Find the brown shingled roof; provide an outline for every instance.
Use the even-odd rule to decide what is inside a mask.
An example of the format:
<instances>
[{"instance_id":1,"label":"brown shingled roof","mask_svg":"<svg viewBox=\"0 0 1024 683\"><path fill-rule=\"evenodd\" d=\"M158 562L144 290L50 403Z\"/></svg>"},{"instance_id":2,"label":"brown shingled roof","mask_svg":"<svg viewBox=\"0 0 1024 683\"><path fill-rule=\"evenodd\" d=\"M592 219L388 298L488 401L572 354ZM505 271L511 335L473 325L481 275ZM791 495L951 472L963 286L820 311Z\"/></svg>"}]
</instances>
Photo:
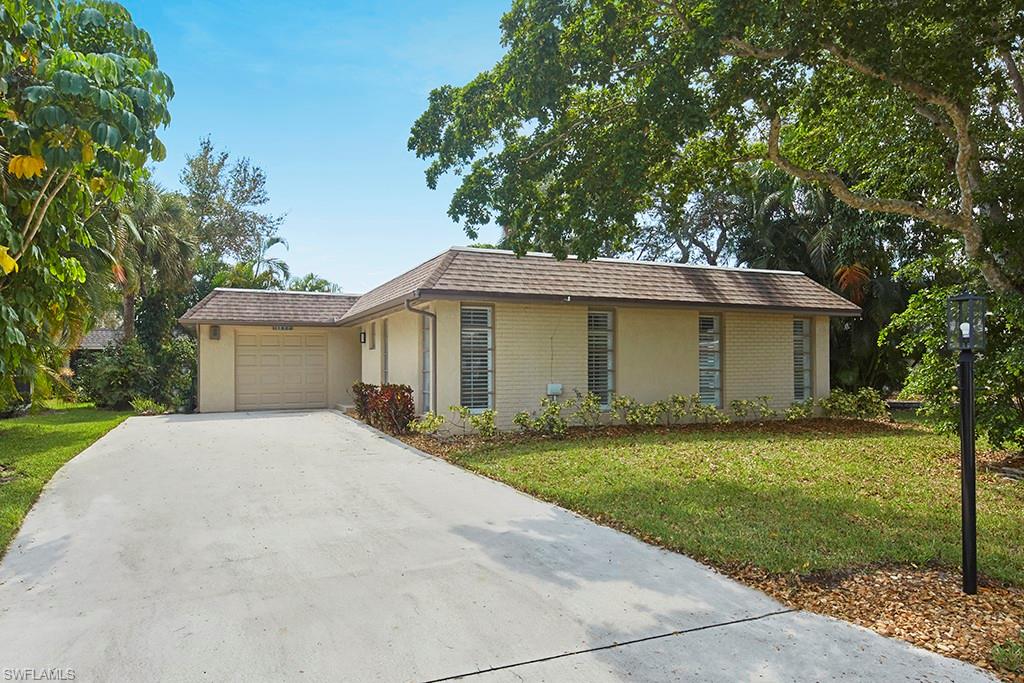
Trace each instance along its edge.
<instances>
[{"instance_id":1,"label":"brown shingled roof","mask_svg":"<svg viewBox=\"0 0 1024 683\"><path fill-rule=\"evenodd\" d=\"M640 303L720 308L743 307L848 316L860 315L860 308L799 272L715 267L607 259L581 261L571 257L561 261L544 254L529 254L520 258L507 251L467 248L453 248L362 296L341 320L350 323L399 305L410 298L467 297L563 300L567 297L583 302Z\"/></svg>"},{"instance_id":2,"label":"brown shingled roof","mask_svg":"<svg viewBox=\"0 0 1024 683\"><path fill-rule=\"evenodd\" d=\"M123 336L122 329L102 328L96 328L84 335L78 345L76 350L103 350L108 346L121 340Z\"/></svg>"},{"instance_id":3,"label":"brown shingled roof","mask_svg":"<svg viewBox=\"0 0 1024 683\"><path fill-rule=\"evenodd\" d=\"M345 294L217 288L189 310L180 318L180 322L187 324L209 323L224 324L283 324L316 326L336 324L358 299L359 295Z\"/></svg>"}]
</instances>

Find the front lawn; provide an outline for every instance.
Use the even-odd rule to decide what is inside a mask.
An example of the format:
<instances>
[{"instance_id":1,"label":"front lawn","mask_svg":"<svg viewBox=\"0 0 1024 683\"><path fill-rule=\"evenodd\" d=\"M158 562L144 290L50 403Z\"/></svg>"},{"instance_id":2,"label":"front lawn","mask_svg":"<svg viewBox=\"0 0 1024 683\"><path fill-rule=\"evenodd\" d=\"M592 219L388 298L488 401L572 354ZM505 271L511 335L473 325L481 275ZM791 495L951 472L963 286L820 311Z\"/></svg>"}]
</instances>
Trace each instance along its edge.
<instances>
[{"instance_id":1,"label":"front lawn","mask_svg":"<svg viewBox=\"0 0 1024 683\"><path fill-rule=\"evenodd\" d=\"M881 564L937 564L955 568L960 566L960 521L957 441L916 424L891 427L882 424L821 421L796 426L783 424L661 431L556 441L538 440L476 447L448 455L455 462L603 522L717 566L752 565L774 573L795 572L804 575ZM978 524L980 565L983 575L1024 586L1024 485L981 471L978 480Z\"/></svg>"},{"instance_id":2,"label":"front lawn","mask_svg":"<svg viewBox=\"0 0 1024 683\"><path fill-rule=\"evenodd\" d=\"M101 410L87 405L61 404L58 408L19 418L0 421L0 553L1 557L46 483L61 466L124 420L130 413Z\"/></svg>"},{"instance_id":3,"label":"front lawn","mask_svg":"<svg viewBox=\"0 0 1024 683\"><path fill-rule=\"evenodd\" d=\"M524 439L446 444L414 436L407 440L459 464L641 538L704 561L794 607L827 614L990 669L1009 681L1024 680L1016 670L1024 619L1024 484L981 469L978 478L978 534L981 589L975 597L960 593L959 447L956 438L935 433L922 423L893 426L877 423L814 420L806 422L661 429L587 436L582 433L565 440ZM1001 459L1001 454L979 453L979 463Z\"/></svg>"}]
</instances>

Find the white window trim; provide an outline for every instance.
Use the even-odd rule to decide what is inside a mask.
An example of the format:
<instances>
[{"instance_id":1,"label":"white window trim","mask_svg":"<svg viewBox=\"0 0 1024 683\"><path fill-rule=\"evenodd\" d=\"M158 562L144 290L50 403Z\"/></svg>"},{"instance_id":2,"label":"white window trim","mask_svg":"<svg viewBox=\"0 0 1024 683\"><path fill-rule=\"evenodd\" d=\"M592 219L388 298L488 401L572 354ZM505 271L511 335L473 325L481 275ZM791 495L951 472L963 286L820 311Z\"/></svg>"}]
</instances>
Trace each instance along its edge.
<instances>
[{"instance_id":1,"label":"white window trim","mask_svg":"<svg viewBox=\"0 0 1024 683\"><path fill-rule=\"evenodd\" d=\"M389 370L388 335L388 321L386 318L382 320L381 337L382 346L381 351L381 380L382 385L390 383Z\"/></svg>"},{"instance_id":2,"label":"white window trim","mask_svg":"<svg viewBox=\"0 0 1024 683\"><path fill-rule=\"evenodd\" d=\"M794 384L794 402L800 402L805 401L814 397L813 375L814 365L813 326L813 319L796 316L793 320L793 352L794 370L793 374ZM796 345L798 340L806 342L804 375L805 379L802 388L805 392L803 397L797 397L796 366L796 358L797 352ZM798 337L796 333L796 322L803 322L804 333Z\"/></svg>"},{"instance_id":3,"label":"white window trim","mask_svg":"<svg viewBox=\"0 0 1024 683\"><path fill-rule=\"evenodd\" d=\"M494 310L492 306L484 305L463 305L460 309L460 405L465 406L462 387L463 375L463 367L462 356L464 349L462 338L462 333L465 326L463 322L463 312L467 310L487 310L488 327L481 327L473 326L469 329L485 329L487 333L487 407L469 407L470 411L476 415L486 410L494 409L495 402L494 381L495 370L494 363Z\"/></svg>"},{"instance_id":4,"label":"white window trim","mask_svg":"<svg viewBox=\"0 0 1024 683\"><path fill-rule=\"evenodd\" d=\"M607 339L607 347L605 352L607 356L607 374L606 381L608 390L600 405L602 411L610 411L612 398L615 391L615 352L616 346L615 341L616 323L614 311L605 309L588 310L587 330L588 340L588 391L592 391L590 384L590 339L592 332L602 332ZM608 330L590 330L590 315L600 315L607 316L608 322Z\"/></svg>"},{"instance_id":5,"label":"white window trim","mask_svg":"<svg viewBox=\"0 0 1024 683\"><path fill-rule=\"evenodd\" d=\"M698 321L698 394L700 394L700 379L702 374L708 371L713 372L717 375L717 389L718 399L716 403L705 402L703 396L701 396L701 403L705 405L713 405L718 408L722 408L724 403L723 369L722 328L722 316L717 314L699 314ZM707 368L701 367L700 360L701 349L700 348L700 321L705 318L710 318L715 320L715 328L717 336L717 348L716 353L718 361L717 368Z\"/></svg>"},{"instance_id":6,"label":"white window trim","mask_svg":"<svg viewBox=\"0 0 1024 683\"><path fill-rule=\"evenodd\" d=\"M422 326L421 330L422 340L421 397L422 395L421 404L422 412L428 412L432 410L432 398L431 394L432 386L432 328L432 318L428 315L421 315L422 321Z\"/></svg>"}]
</instances>

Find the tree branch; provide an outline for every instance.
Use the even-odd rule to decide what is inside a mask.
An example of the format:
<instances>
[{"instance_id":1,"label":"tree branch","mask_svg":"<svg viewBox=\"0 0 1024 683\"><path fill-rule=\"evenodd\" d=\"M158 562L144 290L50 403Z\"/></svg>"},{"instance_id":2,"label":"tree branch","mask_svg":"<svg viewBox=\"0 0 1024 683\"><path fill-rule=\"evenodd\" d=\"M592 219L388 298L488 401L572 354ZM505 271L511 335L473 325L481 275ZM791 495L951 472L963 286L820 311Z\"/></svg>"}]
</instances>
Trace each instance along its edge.
<instances>
[{"instance_id":1,"label":"tree branch","mask_svg":"<svg viewBox=\"0 0 1024 683\"><path fill-rule=\"evenodd\" d=\"M837 197L852 207L863 210L894 213L927 221L951 229L960 230L963 222L962 217L947 211L930 207L916 201L871 197L853 192L838 174L808 169L797 165L781 154L779 144L781 129L781 119L777 114L772 117L768 140L768 159L788 174L806 181L821 183L828 187Z\"/></svg>"},{"instance_id":2,"label":"tree branch","mask_svg":"<svg viewBox=\"0 0 1024 683\"><path fill-rule=\"evenodd\" d=\"M73 173L73 170L68 170L63 176L59 183L47 197L34 218L33 222L23 240L17 254L12 257L16 262L24 255L34 239L39 230L47 212L53 201L67 183ZM42 191L35 201L38 206L40 198L46 193Z\"/></svg>"},{"instance_id":3,"label":"tree branch","mask_svg":"<svg viewBox=\"0 0 1024 683\"><path fill-rule=\"evenodd\" d=\"M788 174L806 181L824 184L840 200L855 209L901 215L926 221L958 232L963 238L967 255L977 263L987 282L997 291L1024 293L1024 288L1005 275L993 256L984 247L981 230L971 215L959 214L927 206L919 202L906 200L871 197L853 192L838 174L805 168L796 164L781 154L779 143L781 128L781 118L776 114L772 117L768 139L768 159Z\"/></svg>"},{"instance_id":4,"label":"tree branch","mask_svg":"<svg viewBox=\"0 0 1024 683\"><path fill-rule=\"evenodd\" d=\"M1024 80L1018 67L1008 46L1003 46L999 48L999 53L1008 71L1012 85L1017 96L1019 109L1022 116L1024 116Z\"/></svg>"}]
</instances>

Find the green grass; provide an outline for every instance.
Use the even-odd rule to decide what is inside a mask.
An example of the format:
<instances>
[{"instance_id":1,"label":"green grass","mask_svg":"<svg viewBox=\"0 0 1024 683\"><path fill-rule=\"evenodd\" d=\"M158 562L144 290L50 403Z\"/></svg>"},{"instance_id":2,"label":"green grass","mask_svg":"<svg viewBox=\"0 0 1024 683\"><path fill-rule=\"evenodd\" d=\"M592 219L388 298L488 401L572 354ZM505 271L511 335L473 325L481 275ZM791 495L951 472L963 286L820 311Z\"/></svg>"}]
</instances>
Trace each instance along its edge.
<instances>
[{"instance_id":1,"label":"green grass","mask_svg":"<svg viewBox=\"0 0 1024 683\"><path fill-rule=\"evenodd\" d=\"M1009 641L1000 645L995 646L992 650L992 658L994 663L1000 667L1016 673L1024 673L1024 631L1022 631L1019 639Z\"/></svg>"},{"instance_id":2,"label":"green grass","mask_svg":"<svg viewBox=\"0 0 1024 683\"><path fill-rule=\"evenodd\" d=\"M0 553L1 557L45 485L60 467L125 419L130 413L100 410L85 404L49 403L48 407L53 408L18 418L0 421Z\"/></svg>"},{"instance_id":3,"label":"green grass","mask_svg":"<svg viewBox=\"0 0 1024 683\"><path fill-rule=\"evenodd\" d=\"M818 421L800 431L781 425L765 428L729 426L717 430L663 431L569 440L508 443L478 448L450 456L459 464L659 544L721 566L751 564L770 571L807 573L848 569L880 563L938 564L960 566L960 519L957 441L919 426L848 425ZM980 471L978 481L979 564L984 575L1024 586L1024 486Z\"/></svg>"}]
</instances>

